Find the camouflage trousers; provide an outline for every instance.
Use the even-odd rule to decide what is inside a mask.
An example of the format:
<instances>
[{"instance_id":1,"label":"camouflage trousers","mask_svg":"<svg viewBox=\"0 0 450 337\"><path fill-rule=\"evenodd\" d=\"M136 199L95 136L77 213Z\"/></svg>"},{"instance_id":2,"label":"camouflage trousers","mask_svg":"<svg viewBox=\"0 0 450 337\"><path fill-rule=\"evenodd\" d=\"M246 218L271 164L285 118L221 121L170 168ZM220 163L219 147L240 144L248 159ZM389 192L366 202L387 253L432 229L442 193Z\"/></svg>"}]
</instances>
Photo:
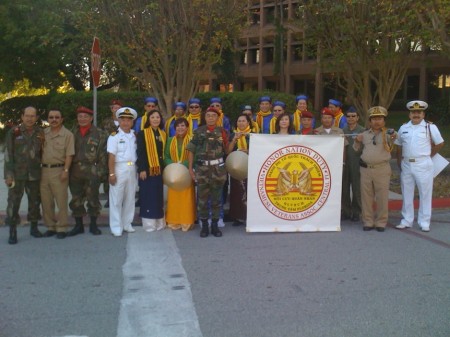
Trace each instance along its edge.
<instances>
[{"instance_id":1,"label":"camouflage trousers","mask_svg":"<svg viewBox=\"0 0 450 337\"><path fill-rule=\"evenodd\" d=\"M219 219L221 207L223 186L228 174L223 163L219 165L209 166L198 165L195 170L197 183L198 205L198 214L200 219L205 219L209 217L209 212L208 205L211 209L211 217L214 219Z\"/></svg>"},{"instance_id":2,"label":"camouflage trousers","mask_svg":"<svg viewBox=\"0 0 450 337\"><path fill-rule=\"evenodd\" d=\"M8 201L7 205L6 214L5 224L10 225L15 225L20 224L20 217L18 213L19 211L21 202L24 192L27 194L28 200L28 211L27 220L31 222L37 222L41 218L40 213L40 180L33 181L25 180L16 180L14 187L8 190Z\"/></svg>"},{"instance_id":3,"label":"camouflage trousers","mask_svg":"<svg viewBox=\"0 0 450 337\"><path fill-rule=\"evenodd\" d=\"M79 177L71 176L69 182L69 186L72 196L69 206L72 212L73 217L82 217L87 214L91 216L98 216L100 213L102 207L99 198L99 194L100 180L96 177ZM87 202L87 212L85 206L85 205Z\"/></svg>"}]
</instances>

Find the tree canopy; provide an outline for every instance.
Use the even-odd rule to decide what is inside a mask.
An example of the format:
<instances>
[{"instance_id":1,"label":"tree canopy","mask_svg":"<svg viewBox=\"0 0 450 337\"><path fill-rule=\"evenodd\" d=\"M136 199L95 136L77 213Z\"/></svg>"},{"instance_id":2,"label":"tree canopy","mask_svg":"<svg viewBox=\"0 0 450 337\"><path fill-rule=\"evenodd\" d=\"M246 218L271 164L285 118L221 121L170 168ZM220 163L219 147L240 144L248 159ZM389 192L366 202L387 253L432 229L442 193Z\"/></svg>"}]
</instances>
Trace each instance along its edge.
<instances>
[{"instance_id":1,"label":"tree canopy","mask_svg":"<svg viewBox=\"0 0 450 337\"><path fill-rule=\"evenodd\" d=\"M158 97L163 110L170 109L175 100L187 100L198 91L200 79L211 70L212 65L220 61L222 50L232 44L232 39L237 34L245 3L237 0L148 0L130 0L126 2L118 0L94 0L85 2L90 8L83 19L85 23L84 28L95 32L103 43L102 49L109 54L112 60L131 77L135 79L149 92Z\"/></svg>"},{"instance_id":2,"label":"tree canopy","mask_svg":"<svg viewBox=\"0 0 450 337\"><path fill-rule=\"evenodd\" d=\"M362 112L367 111L370 106L381 105L388 108L393 100L403 81L413 53L426 51L428 44L439 42L425 30L419 23L419 13L423 13L423 5L413 0L396 1L348 0L311 0L304 3L299 9L302 13L302 24L305 29L307 43L316 45L319 65L323 71L335 74L338 82L346 93L347 100L353 104Z\"/></svg>"}]
</instances>

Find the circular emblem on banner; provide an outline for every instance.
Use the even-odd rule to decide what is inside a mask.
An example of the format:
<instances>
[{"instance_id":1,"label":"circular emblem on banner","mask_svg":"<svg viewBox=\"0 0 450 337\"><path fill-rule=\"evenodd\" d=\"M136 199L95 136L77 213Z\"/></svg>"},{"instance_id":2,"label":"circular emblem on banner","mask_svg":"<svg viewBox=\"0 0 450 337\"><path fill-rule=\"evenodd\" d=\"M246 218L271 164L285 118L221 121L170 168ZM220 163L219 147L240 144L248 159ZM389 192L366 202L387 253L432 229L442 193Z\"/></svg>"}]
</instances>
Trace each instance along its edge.
<instances>
[{"instance_id":1,"label":"circular emblem on banner","mask_svg":"<svg viewBox=\"0 0 450 337\"><path fill-rule=\"evenodd\" d=\"M294 221L304 219L311 216L320 210L325 203L329 195L331 186L331 176L329 168L323 157L313 149L299 145L291 145L286 147L279 149L267 157L260 170L258 176L258 193L262 203L269 212L281 219Z\"/></svg>"}]
</instances>

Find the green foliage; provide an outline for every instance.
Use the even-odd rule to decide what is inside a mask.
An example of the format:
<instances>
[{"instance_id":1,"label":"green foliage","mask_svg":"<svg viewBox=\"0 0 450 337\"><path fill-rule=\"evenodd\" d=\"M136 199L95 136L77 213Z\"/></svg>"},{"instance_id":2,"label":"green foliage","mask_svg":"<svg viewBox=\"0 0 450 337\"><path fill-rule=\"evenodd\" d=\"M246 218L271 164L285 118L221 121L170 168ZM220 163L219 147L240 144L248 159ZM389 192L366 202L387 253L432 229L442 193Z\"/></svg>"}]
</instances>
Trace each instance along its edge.
<instances>
[{"instance_id":1,"label":"green foliage","mask_svg":"<svg viewBox=\"0 0 450 337\"><path fill-rule=\"evenodd\" d=\"M22 110L28 106L33 106L38 109L40 117L39 124L45 121L47 112L52 108L56 108L61 110L64 117L64 125L70 129L76 122L76 108L79 106L85 106L92 109L93 99L92 92L72 92L70 93L44 95L38 96L18 97L6 100L0 104L0 122L6 126L3 132L10 127L19 123ZM215 92L200 93L195 96L200 99L203 110L207 108L212 97L221 97L225 113L233 123L241 111L241 106L250 104L253 108L254 113L259 112L259 97L266 95L271 96L273 101L280 100L287 103L287 113L292 113L296 110L295 96L289 94L277 92L263 92L248 91L244 92L224 93ZM113 92L103 91L98 93L97 101L98 105L97 109L98 113L97 119L98 125L105 118L110 115L109 105L113 99L118 99L122 101L124 105L135 109L139 115L143 113L144 99L149 94L142 92ZM168 111L167 115L171 115L172 111Z\"/></svg>"}]
</instances>

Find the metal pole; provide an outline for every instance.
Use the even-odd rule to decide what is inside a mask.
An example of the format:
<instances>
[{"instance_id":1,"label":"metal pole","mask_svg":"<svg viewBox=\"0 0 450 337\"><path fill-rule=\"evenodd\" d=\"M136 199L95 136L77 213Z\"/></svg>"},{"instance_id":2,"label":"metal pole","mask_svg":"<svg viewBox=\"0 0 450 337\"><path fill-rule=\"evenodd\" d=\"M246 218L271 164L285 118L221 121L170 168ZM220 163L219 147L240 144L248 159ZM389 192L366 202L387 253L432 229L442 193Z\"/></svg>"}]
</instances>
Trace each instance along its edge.
<instances>
[{"instance_id":1,"label":"metal pole","mask_svg":"<svg viewBox=\"0 0 450 337\"><path fill-rule=\"evenodd\" d=\"M93 122L94 126L97 126L97 88L94 84L93 93L93 105L94 117Z\"/></svg>"}]
</instances>

